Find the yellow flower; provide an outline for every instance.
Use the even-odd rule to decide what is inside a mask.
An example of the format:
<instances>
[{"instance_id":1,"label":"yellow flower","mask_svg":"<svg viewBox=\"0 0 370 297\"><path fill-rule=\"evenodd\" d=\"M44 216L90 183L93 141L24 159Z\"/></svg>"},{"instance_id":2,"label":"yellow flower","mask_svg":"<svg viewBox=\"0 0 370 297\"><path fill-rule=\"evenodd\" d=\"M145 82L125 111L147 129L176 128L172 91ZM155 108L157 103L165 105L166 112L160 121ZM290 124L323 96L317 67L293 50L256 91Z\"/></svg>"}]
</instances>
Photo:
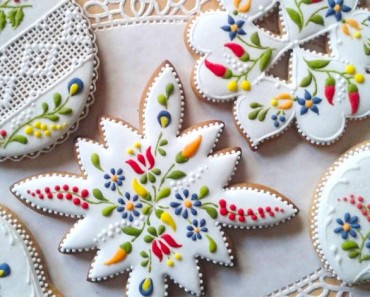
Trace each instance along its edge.
<instances>
[{"instance_id":1,"label":"yellow flower","mask_svg":"<svg viewBox=\"0 0 370 297\"><path fill-rule=\"evenodd\" d=\"M228 90L232 92L237 92L238 90L238 85L236 81L230 81L228 84Z\"/></svg>"},{"instance_id":2,"label":"yellow flower","mask_svg":"<svg viewBox=\"0 0 370 297\"><path fill-rule=\"evenodd\" d=\"M365 77L361 74L356 74L355 77L354 76L356 82L360 84L364 83L365 81Z\"/></svg>"},{"instance_id":3,"label":"yellow flower","mask_svg":"<svg viewBox=\"0 0 370 297\"><path fill-rule=\"evenodd\" d=\"M251 89L251 83L249 81L245 80L241 83L241 89L244 91L250 91Z\"/></svg>"},{"instance_id":4,"label":"yellow flower","mask_svg":"<svg viewBox=\"0 0 370 297\"><path fill-rule=\"evenodd\" d=\"M353 65L350 64L346 66L345 71L347 74L354 75L356 73L356 69L354 65Z\"/></svg>"}]
</instances>

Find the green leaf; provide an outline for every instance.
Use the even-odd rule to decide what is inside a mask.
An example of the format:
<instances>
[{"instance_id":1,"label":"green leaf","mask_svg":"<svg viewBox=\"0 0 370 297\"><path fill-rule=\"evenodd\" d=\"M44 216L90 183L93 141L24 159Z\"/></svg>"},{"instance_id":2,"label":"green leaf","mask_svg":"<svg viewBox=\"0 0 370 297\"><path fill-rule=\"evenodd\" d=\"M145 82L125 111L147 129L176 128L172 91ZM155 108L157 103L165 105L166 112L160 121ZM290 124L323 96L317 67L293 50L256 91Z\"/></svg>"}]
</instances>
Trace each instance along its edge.
<instances>
[{"instance_id":1,"label":"green leaf","mask_svg":"<svg viewBox=\"0 0 370 297\"><path fill-rule=\"evenodd\" d=\"M159 144L159 146L164 146L168 144L168 141L166 139L162 139Z\"/></svg>"},{"instance_id":2,"label":"green leaf","mask_svg":"<svg viewBox=\"0 0 370 297\"><path fill-rule=\"evenodd\" d=\"M186 176L186 173L182 171L178 170L175 170L171 172L167 175L166 179L167 178L177 180L182 178Z\"/></svg>"},{"instance_id":3,"label":"green leaf","mask_svg":"<svg viewBox=\"0 0 370 297\"><path fill-rule=\"evenodd\" d=\"M140 255L144 258L149 258L149 255L146 253L148 252L142 251L141 250Z\"/></svg>"},{"instance_id":4,"label":"green leaf","mask_svg":"<svg viewBox=\"0 0 370 297\"><path fill-rule=\"evenodd\" d=\"M354 259L352 258L356 258L361 254L359 250L355 249L357 250L353 250L348 253L349 258Z\"/></svg>"},{"instance_id":5,"label":"green leaf","mask_svg":"<svg viewBox=\"0 0 370 297\"><path fill-rule=\"evenodd\" d=\"M170 84L167 84L166 89L166 95L168 99L173 93L174 91L174 85L172 83L168 83Z\"/></svg>"},{"instance_id":6,"label":"green leaf","mask_svg":"<svg viewBox=\"0 0 370 297\"><path fill-rule=\"evenodd\" d=\"M261 46L260 40L258 32L254 32L250 37L251 42L255 45L259 47Z\"/></svg>"},{"instance_id":7,"label":"green leaf","mask_svg":"<svg viewBox=\"0 0 370 297\"><path fill-rule=\"evenodd\" d=\"M186 163L189 159L183 156L181 152L179 152L176 156L176 163L183 164L181 163Z\"/></svg>"},{"instance_id":8,"label":"green leaf","mask_svg":"<svg viewBox=\"0 0 370 297\"><path fill-rule=\"evenodd\" d=\"M59 116L55 115L49 115L45 116L46 118L53 122L55 122L59 121Z\"/></svg>"},{"instance_id":9,"label":"green leaf","mask_svg":"<svg viewBox=\"0 0 370 297\"><path fill-rule=\"evenodd\" d=\"M259 64L260 70L263 71L266 69L270 62L272 56L273 50L271 49L267 49L262 55Z\"/></svg>"},{"instance_id":10,"label":"green leaf","mask_svg":"<svg viewBox=\"0 0 370 297\"><path fill-rule=\"evenodd\" d=\"M63 108L59 111L59 114L64 115L68 115L72 114L73 110L70 108L65 107Z\"/></svg>"},{"instance_id":11,"label":"green leaf","mask_svg":"<svg viewBox=\"0 0 370 297\"><path fill-rule=\"evenodd\" d=\"M132 244L130 242L126 242L120 245L121 250L122 248L125 252L126 251L127 254L130 254L132 251Z\"/></svg>"},{"instance_id":12,"label":"green leaf","mask_svg":"<svg viewBox=\"0 0 370 297\"><path fill-rule=\"evenodd\" d=\"M111 216L112 212L118 207L114 205L109 206L105 207L102 211L102 215L106 217L107 217Z\"/></svg>"},{"instance_id":13,"label":"green leaf","mask_svg":"<svg viewBox=\"0 0 370 297\"><path fill-rule=\"evenodd\" d=\"M53 99L55 107L56 108L60 106L62 99L62 97L60 93L56 93L53 95Z\"/></svg>"},{"instance_id":14,"label":"green leaf","mask_svg":"<svg viewBox=\"0 0 370 297\"><path fill-rule=\"evenodd\" d=\"M16 19L15 21L17 10L15 9L11 9L13 10L8 11L7 17L9 21L13 28L17 27L16 26Z\"/></svg>"},{"instance_id":15,"label":"green leaf","mask_svg":"<svg viewBox=\"0 0 370 297\"><path fill-rule=\"evenodd\" d=\"M125 234L130 236L134 236L136 237L140 235L142 231L140 229L133 227L125 227L120 230Z\"/></svg>"},{"instance_id":16,"label":"green leaf","mask_svg":"<svg viewBox=\"0 0 370 297\"><path fill-rule=\"evenodd\" d=\"M365 55L369 56L370 54L370 49L365 43L364 46L364 51Z\"/></svg>"},{"instance_id":17,"label":"green leaf","mask_svg":"<svg viewBox=\"0 0 370 297\"><path fill-rule=\"evenodd\" d=\"M316 70L317 69L321 69L327 66L330 62L330 60L314 60L310 61L306 61L306 63L310 69Z\"/></svg>"},{"instance_id":18,"label":"green leaf","mask_svg":"<svg viewBox=\"0 0 370 297\"><path fill-rule=\"evenodd\" d=\"M370 255L368 254L363 256L362 256L360 260L362 261L366 261L370 260Z\"/></svg>"},{"instance_id":19,"label":"green leaf","mask_svg":"<svg viewBox=\"0 0 370 297\"><path fill-rule=\"evenodd\" d=\"M155 168L151 170L151 172L158 176L159 175L161 174L161 170L159 168Z\"/></svg>"},{"instance_id":20,"label":"green leaf","mask_svg":"<svg viewBox=\"0 0 370 297\"><path fill-rule=\"evenodd\" d=\"M154 183L156 180L155 176L151 173L149 173L151 172L147 173L149 181L152 183Z\"/></svg>"},{"instance_id":21,"label":"green leaf","mask_svg":"<svg viewBox=\"0 0 370 297\"><path fill-rule=\"evenodd\" d=\"M147 174L146 173L144 174L140 177L140 180L141 184L146 184L147 182Z\"/></svg>"},{"instance_id":22,"label":"green leaf","mask_svg":"<svg viewBox=\"0 0 370 297\"><path fill-rule=\"evenodd\" d=\"M258 118L258 120L262 122L263 121L265 120L266 116L269 111L269 108L268 108L266 109L265 109L259 113Z\"/></svg>"},{"instance_id":23,"label":"green leaf","mask_svg":"<svg viewBox=\"0 0 370 297\"><path fill-rule=\"evenodd\" d=\"M199 198L200 199L202 199L209 195L209 188L206 186L202 186L199 191L198 199Z\"/></svg>"},{"instance_id":24,"label":"green leaf","mask_svg":"<svg viewBox=\"0 0 370 297\"><path fill-rule=\"evenodd\" d=\"M347 240L343 242L341 248L342 246L342 249L347 251L348 250L358 249L359 247L357 243L357 242L351 240Z\"/></svg>"},{"instance_id":25,"label":"green leaf","mask_svg":"<svg viewBox=\"0 0 370 297\"><path fill-rule=\"evenodd\" d=\"M26 137L22 135L16 135L12 137L9 141L10 142L17 142L23 144L27 144L28 142L28 141L27 137Z\"/></svg>"},{"instance_id":26,"label":"green leaf","mask_svg":"<svg viewBox=\"0 0 370 297\"><path fill-rule=\"evenodd\" d=\"M150 211L152 208L151 206L147 205L144 207L143 206L142 213L143 215L147 215Z\"/></svg>"},{"instance_id":27,"label":"green leaf","mask_svg":"<svg viewBox=\"0 0 370 297\"><path fill-rule=\"evenodd\" d=\"M20 9L17 9L15 16L15 28L16 28L20 25L24 18L24 13L22 8L18 8Z\"/></svg>"},{"instance_id":28,"label":"green leaf","mask_svg":"<svg viewBox=\"0 0 370 297\"><path fill-rule=\"evenodd\" d=\"M169 196L171 193L171 189L167 187L165 188L164 188L161 190L160 191L157 196L157 201L158 201Z\"/></svg>"},{"instance_id":29,"label":"green leaf","mask_svg":"<svg viewBox=\"0 0 370 297\"><path fill-rule=\"evenodd\" d=\"M286 10L289 16L294 23L298 26L299 30L300 31L301 31L303 26L303 22L301 17L299 13L295 10L290 8L287 8Z\"/></svg>"},{"instance_id":30,"label":"green leaf","mask_svg":"<svg viewBox=\"0 0 370 297\"><path fill-rule=\"evenodd\" d=\"M161 156L166 156L166 151L160 148L158 148L158 151Z\"/></svg>"},{"instance_id":31,"label":"green leaf","mask_svg":"<svg viewBox=\"0 0 370 297\"><path fill-rule=\"evenodd\" d=\"M44 102L43 104L42 102L42 106L43 114L48 112L49 108L48 104Z\"/></svg>"},{"instance_id":32,"label":"green leaf","mask_svg":"<svg viewBox=\"0 0 370 297\"><path fill-rule=\"evenodd\" d=\"M164 225L160 225L158 228L158 234L159 236L163 234L164 233L166 228L165 227Z\"/></svg>"},{"instance_id":33,"label":"green leaf","mask_svg":"<svg viewBox=\"0 0 370 297\"><path fill-rule=\"evenodd\" d=\"M158 235L156 229L153 227L148 227L147 230L149 234L155 237L159 236Z\"/></svg>"},{"instance_id":34,"label":"green leaf","mask_svg":"<svg viewBox=\"0 0 370 297\"><path fill-rule=\"evenodd\" d=\"M248 118L251 120L255 120L257 117L260 111L262 111L263 108L259 108L261 109L256 109L248 114Z\"/></svg>"},{"instance_id":35,"label":"green leaf","mask_svg":"<svg viewBox=\"0 0 370 297\"><path fill-rule=\"evenodd\" d=\"M161 216L164 211L160 209L155 209L155 214L158 219L160 219Z\"/></svg>"},{"instance_id":36,"label":"green leaf","mask_svg":"<svg viewBox=\"0 0 370 297\"><path fill-rule=\"evenodd\" d=\"M211 253L215 253L217 249L217 245L216 243L210 235L207 234L205 235L208 240L209 244L209 250Z\"/></svg>"},{"instance_id":37,"label":"green leaf","mask_svg":"<svg viewBox=\"0 0 370 297\"><path fill-rule=\"evenodd\" d=\"M101 166L100 162L100 158L98 154L97 153L93 153L91 156L91 162L95 168L103 172L104 171Z\"/></svg>"},{"instance_id":38,"label":"green leaf","mask_svg":"<svg viewBox=\"0 0 370 297\"><path fill-rule=\"evenodd\" d=\"M206 206L202 206L201 208L205 210L212 219L216 219L218 215L217 210L215 208Z\"/></svg>"},{"instance_id":39,"label":"green leaf","mask_svg":"<svg viewBox=\"0 0 370 297\"><path fill-rule=\"evenodd\" d=\"M144 237L144 240L146 243L150 243L155 239L151 236L147 235Z\"/></svg>"},{"instance_id":40,"label":"green leaf","mask_svg":"<svg viewBox=\"0 0 370 297\"><path fill-rule=\"evenodd\" d=\"M7 23L6 16L3 10L0 10L0 32L3 31L6 26Z\"/></svg>"},{"instance_id":41,"label":"green leaf","mask_svg":"<svg viewBox=\"0 0 370 297\"><path fill-rule=\"evenodd\" d=\"M145 260L140 263L140 264L142 267L146 267L148 265L149 261L150 260Z\"/></svg>"},{"instance_id":42,"label":"green leaf","mask_svg":"<svg viewBox=\"0 0 370 297\"><path fill-rule=\"evenodd\" d=\"M262 107L264 106L256 102L252 103L251 102L250 107L253 109Z\"/></svg>"},{"instance_id":43,"label":"green leaf","mask_svg":"<svg viewBox=\"0 0 370 297\"><path fill-rule=\"evenodd\" d=\"M107 202L105 201L110 201L104 197L102 193L99 189L95 188L94 190L93 188L93 196L98 200L103 201Z\"/></svg>"},{"instance_id":44,"label":"green leaf","mask_svg":"<svg viewBox=\"0 0 370 297\"><path fill-rule=\"evenodd\" d=\"M312 73L310 71L307 76L302 79L299 86L303 88L307 87L311 84L313 77Z\"/></svg>"},{"instance_id":45,"label":"green leaf","mask_svg":"<svg viewBox=\"0 0 370 297\"><path fill-rule=\"evenodd\" d=\"M166 108L167 108L167 99L165 95L161 94L157 96L157 100L159 104Z\"/></svg>"},{"instance_id":46,"label":"green leaf","mask_svg":"<svg viewBox=\"0 0 370 297\"><path fill-rule=\"evenodd\" d=\"M309 20L309 22L315 23L315 24L319 25L324 26L324 20L322 16L318 14L314 14L316 15L311 16Z\"/></svg>"}]
</instances>

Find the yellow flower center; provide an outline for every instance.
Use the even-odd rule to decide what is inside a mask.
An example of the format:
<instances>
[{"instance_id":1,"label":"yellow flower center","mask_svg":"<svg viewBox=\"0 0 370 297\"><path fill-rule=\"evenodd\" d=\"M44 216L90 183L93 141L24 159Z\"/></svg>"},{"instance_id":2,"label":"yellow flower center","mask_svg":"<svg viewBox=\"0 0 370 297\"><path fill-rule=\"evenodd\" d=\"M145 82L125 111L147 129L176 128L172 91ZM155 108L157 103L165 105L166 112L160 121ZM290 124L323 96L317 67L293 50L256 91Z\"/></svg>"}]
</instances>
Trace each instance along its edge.
<instances>
[{"instance_id":1,"label":"yellow flower center","mask_svg":"<svg viewBox=\"0 0 370 297\"><path fill-rule=\"evenodd\" d=\"M341 11L341 5L337 4L338 5L335 5L333 9L335 9L333 10L337 12Z\"/></svg>"},{"instance_id":2,"label":"yellow flower center","mask_svg":"<svg viewBox=\"0 0 370 297\"><path fill-rule=\"evenodd\" d=\"M238 30L238 26L235 24L231 25L230 26L232 32L236 32Z\"/></svg>"},{"instance_id":3,"label":"yellow flower center","mask_svg":"<svg viewBox=\"0 0 370 297\"><path fill-rule=\"evenodd\" d=\"M134 208L134 203L130 201L128 202L127 202L125 207L127 211L132 211Z\"/></svg>"},{"instance_id":4,"label":"yellow flower center","mask_svg":"<svg viewBox=\"0 0 370 297\"><path fill-rule=\"evenodd\" d=\"M191 208L192 206L192 202L191 201L187 199L187 200L184 201L184 206L187 208Z\"/></svg>"},{"instance_id":5,"label":"yellow flower center","mask_svg":"<svg viewBox=\"0 0 370 297\"><path fill-rule=\"evenodd\" d=\"M313 101L311 100L307 100L305 103L305 107L307 108L311 108L313 105Z\"/></svg>"},{"instance_id":6,"label":"yellow flower center","mask_svg":"<svg viewBox=\"0 0 370 297\"><path fill-rule=\"evenodd\" d=\"M343 230L347 232L351 230L351 228L350 224L346 223L343 225Z\"/></svg>"},{"instance_id":7,"label":"yellow flower center","mask_svg":"<svg viewBox=\"0 0 370 297\"><path fill-rule=\"evenodd\" d=\"M117 182L118 178L117 175L113 175L111 178L112 183L113 182Z\"/></svg>"},{"instance_id":8,"label":"yellow flower center","mask_svg":"<svg viewBox=\"0 0 370 297\"><path fill-rule=\"evenodd\" d=\"M194 228L193 232L194 230L194 233L200 233L200 229L198 228Z\"/></svg>"}]
</instances>

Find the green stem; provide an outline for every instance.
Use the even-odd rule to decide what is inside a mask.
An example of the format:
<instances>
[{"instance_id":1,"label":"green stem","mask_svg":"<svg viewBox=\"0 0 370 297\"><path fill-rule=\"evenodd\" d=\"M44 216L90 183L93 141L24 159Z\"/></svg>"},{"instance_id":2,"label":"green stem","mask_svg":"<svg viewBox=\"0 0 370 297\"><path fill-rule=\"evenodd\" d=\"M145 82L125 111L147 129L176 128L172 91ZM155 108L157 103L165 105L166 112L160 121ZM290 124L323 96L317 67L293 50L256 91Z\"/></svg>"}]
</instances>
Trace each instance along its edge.
<instances>
[{"instance_id":1,"label":"green stem","mask_svg":"<svg viewBox=\"0 0 370 297\"><path fill-rule=\"evenodd\" d=\"M159 136L156 143L155 150L155 156L157 156L157 152L159 145L159 143L162 137L163 133L161 132L159 135Z\"/></svg>"},{"instance_id":2,"label":"green stem","mask_svg":"<svg viewBox=\"0 0 370 297\"><path fill-rule=\"evenodd\" d=\"M297 0L294 0L296 6L298 10L298 12L300 16L302 21L304 22L304 16L300 6L304 3L301 1L298 3ZM300 31L303 29L301 28L298 30Z\"/></svg>"},{"instance_id":3,"label":"green stem","mask_svg":"<svg viewBox=\"0 0 370 297\"><path fill-rule=\"evenodd\" d=\"M317 80L315 76L313 75L312 74L314 85L314 91L312 95L312 96L316 96L317 94L318 88L317 84Z\"/></svg>"},{"instance_id":4,"label":"green stem","mask_svg":"<svg viewBox=\"0 0 370 297\"><path fill-rule=\"evenodd\" d=\"M238 35L237 37L239 41L240 41L247 46L250 47L258 49L263 50L269 49L269 47L258 46L251 44L247 42Z\"/></svg>"},{"instance_id":5,"label":"green stem","mask_svg":"<svg viewBox=\"0 0 370 297\"><path fill-rule=\"evenodd\" d=\"M28 4L26 5L27 4L21 5L8 5L9 0L5 3L0 5L0 8L3 9L13 9L26 8L30 8L34 6Z\"/></svg>"},{"instance_id":6,"label":"green stem","mask_svg":"<svg viewBox=\"0 0 370 297\"><path fill-rule=\"evenodd\" d=\"M165 174L162 178L160 183L158 191L160 191L162 186L165 181L165 180L167 177L167 176L173 168L175 165L175 163L173 163L169 168Z\"/></svg>"},{"instance_id":7,"label":"green stem","mask_svg":"<svg viewBox=\"0 0 370 297\"><path fill-rule=\"evenodd\" d=\"M318 13L323 10L328 9L328 7L326 6L321 8L320 8L315 11L315 12L311 14L309 18L305 24L306 27L309 23L311 18Z\"/></svg>"},{"instance_id":8,"label":"green stem","mask_svg":"<svg viewBox=\"0 0 370 297\"><path fill-rule=\"evenodd\" d=\"M120 189L119 190L119 186L117 186L117 190L119 194L119 195L123 197L123 195Z\"/></svg>"},{"instance_id":9,"label":"green stem","mask_svg":"<svg viewBox=\"0 0 370 297\"><path fill-rule=\"evenodd\" d=\"M360 264L362 261L362 252L365 245L365 243L367 239L370 235L370 230L364 237L360 231L356 232L361 236L362 241L360 247L360 256L358 260Z\"/></svg>"},{"instance_id":10,"label":"green stem","mask_svg":"<svg viewBox=\"0 0 370 297\"><path fill-rule=\"evenodd\" d=\"M151 268L152 264L152 253L150 249L149 252L149 262L148 269L148 273L152 273L151 272L152 266Z\"/></svg>"},{"instance_id":11,"label":"green stem","mask_svg":"<svg viewBox=\"0 0 370 297\"><path fill-rule=\"evenodd\" d=\"M143 225L143 226L140 231L141 232L130 241L133 242L139 237L140 237L140 236L142 233L146 225L145 221Z\"/></svg>"},{"instance_id":12,"label":"green stem","mask_svg":"<svg viewBox=\"0 0 370 297\"><path fill-rule=\"evenodd\" d=\"M84 201L88 202L87 203L96 205L103 204L107 204L116 205L112 202L108 201L100 201L98 202L92 201L88 199L84 199Z\"/></svg>"},{"instance_id":13,"label":"green stem","mask_svg":"<svg viewBox=\"0 0 370 297\"><path fill-rule=\"evenodd\" d=\"M47 118L47 116L55 115L57 113L67 104L71 97L69 95L63 104L62 104L52 112L48 113L44 113L40 115L35 117L24 123L15 130L12 133L6 140L3 144L3 148L5 149L12 139L20 130L26 126L31 124L33 121L44 118Z\"/></svg>"},{"instance_id":14,"label":"green stem","mask_svg":"<svg viewBox=\"0 0 370 297\"><path fill-rule=\"evenodd\" d=\"M156 188L153 184L152 188L153 188L154 199L153 199L156 203L157 201L156 202L157 198L157 193Z\"/></svg>"}]
</instances>

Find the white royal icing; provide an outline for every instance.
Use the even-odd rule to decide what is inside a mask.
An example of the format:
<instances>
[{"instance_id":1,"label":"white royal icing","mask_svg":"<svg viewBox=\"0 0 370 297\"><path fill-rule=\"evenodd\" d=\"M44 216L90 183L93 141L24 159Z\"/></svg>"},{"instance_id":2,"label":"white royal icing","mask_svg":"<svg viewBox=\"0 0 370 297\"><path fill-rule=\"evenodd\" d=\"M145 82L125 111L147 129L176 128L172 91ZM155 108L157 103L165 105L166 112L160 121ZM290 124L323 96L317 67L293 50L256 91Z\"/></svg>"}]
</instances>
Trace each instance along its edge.
<instances>
[{"instance_id":1,"label":"white royal icing","mask_svg":"<svg viewBox=\"0 0 370 297\"><path fill-rule=\"evenodd\" d=\"M333 164L325 174L322 182L316 190L313 212L312 228L314 245L322 260L325 267L334 273L340 279L349 284L367 282L370 280L370 242L369 236L370 234L370 217L369 213L370 201L369 197L370 193L370 189L368 181L370 177L370 144L367 142L352 149Z\"/></svg>"},{"instance_id":2,"label":"white royal icing","mask_svg":"<svg viewBox=\"0 0 370 297\"><path fill-rule=\"evenodd\" d=\"M98 251L87 277L92 281L104 280L131 269L127 290L128 296L165 296L167 287L164 282L166 275L187 291L200 295L204 290L196 258L200 257L224 265L232 265L233 258L229 244L220 228L222 225L246 228L260 228L275 225L296 216L297 209L280 194L268 188L244 184L226 188L240 157L240 149L227 149L210 155L225 125L216 121L206 122L178 134L183 120L184 96L181 83L173 67L166 62L158 71L141 105L142 134L123 121L107 117L101 118L100 127L104 137L104 144L85 139L78 139L76 146L79 163L83 176L53 173L30 178L20 182L12 187L12 192L24 202L42 212L81 218L61 242L60 251L66 253L77 252L97 248Z\"/></svg>"},{"instance_id":3,"label":"white royal icing","mask_svg":"<svg viewBox=\"0 0 370 297\"><path fill-rule=\"evenodd\" d=\"M79 119L87 115L88 107L93 101L92 95L94 90L97 77L98 60L96 55L97 51L93 34L88 21L84 17L80 8L73 0L58 0L44 2L37 0L16 2L12 1L0 1L0 21L6 15L5 23L1 21L0 26L5 26L0 32L0 162L6 159L19 160L26 156L35 157L41 152L51 151L55 144L64 141L70 132L77 129ZM80 88L74 89L75 93L68 101L68 96L71 90L70 85L76 79L81 80ZM57 92L61 95L60 107L55 105L54 96ZM11 17L15 12L14 21Z\"/></svg>"},{"instance_id":4,"label":"white royal icing","mask_svg":"<svg viewBox=\"0 0 370 297\"><path fill-rule=\"evenodd\" d=\"M366 71L370 55L370 21L368 12L357 9L358 0L323 0L319 1L303 0L267 1L245 0L238 1L222 0L221 2L227 11L210 11L202 14L193 21L188 29L187 40L192 50L201 55L196 64L193 80L196 92L205 99L214 102L218 101L235 100L234 117L239 130L247 137L252 149L256 149L265 140L282 134L295 118L299 133L312 143L321 145L334 143L343 133L347 119L360 119L369 115L370 107L367 98L370 78ZM256 20L262 17L266 17L278 3L279 9L281 37L265 29L255 25ZM271 76L268 72L287 51L291 51L288 82ZM303 48L302 45L326 33L329 37L330 53L324 55Z\"/></svg>"},{"instance_id":5,"label":"white royal icing","mask_svg":"<svg viewBox=\"0 0 370 297\"><path fill-rule=\"evenodd\" d=\"M0 276L0 296L8 296L51 297L62 296L49 286L49 285L43 262L40 257L38 248L34 242L30 233L25 229L20 221L8 210L0 206L0 274L5 264L10 268L10 272Z\"/></svg>"}]
</instances>

